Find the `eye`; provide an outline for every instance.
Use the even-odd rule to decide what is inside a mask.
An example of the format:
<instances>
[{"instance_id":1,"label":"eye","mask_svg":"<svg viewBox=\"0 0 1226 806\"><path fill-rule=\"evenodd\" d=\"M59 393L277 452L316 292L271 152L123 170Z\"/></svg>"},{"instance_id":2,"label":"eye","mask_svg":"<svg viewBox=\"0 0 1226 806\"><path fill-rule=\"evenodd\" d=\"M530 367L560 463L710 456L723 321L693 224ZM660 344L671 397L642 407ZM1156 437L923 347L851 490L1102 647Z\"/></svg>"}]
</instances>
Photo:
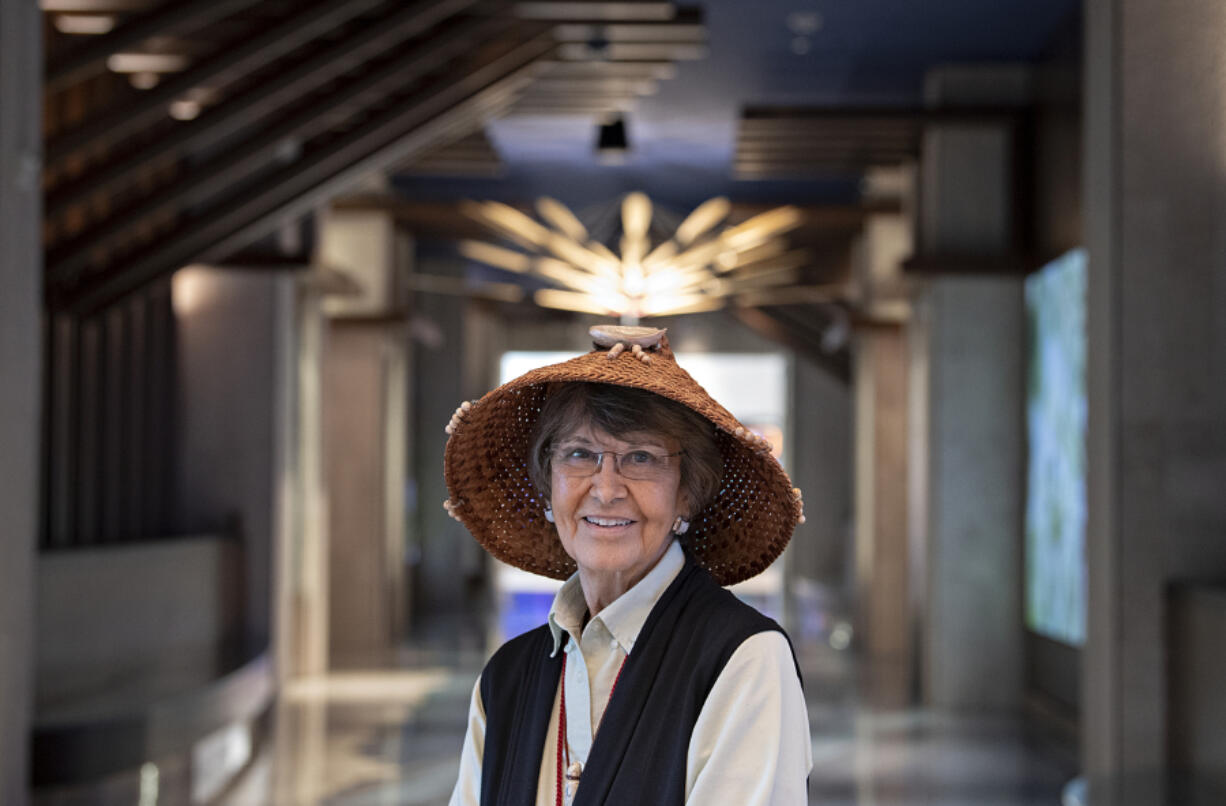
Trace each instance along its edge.
<instances>
[{"instance_id":1,"label":"eye","mask_svg":"<svg viewBox=\"0 0 1226 806\"><path fill-rule=\"evenodd\" d=\"M649 451L640 449L628 452L623 459L633 465L646 466L654 464L659 461L657 457Z\"/></svg>"},{"instance_id":2,"label":"eye","mask_svg":"<svg viewBox=\"0 0 1226 806\"><path fill-rule=\"evenodd\" d=\"M576 446L564 448L561 452L561 456L564 460L571 461L587 461L595 459L595 453L585 448Z\"/></svg>"}]
</instances>

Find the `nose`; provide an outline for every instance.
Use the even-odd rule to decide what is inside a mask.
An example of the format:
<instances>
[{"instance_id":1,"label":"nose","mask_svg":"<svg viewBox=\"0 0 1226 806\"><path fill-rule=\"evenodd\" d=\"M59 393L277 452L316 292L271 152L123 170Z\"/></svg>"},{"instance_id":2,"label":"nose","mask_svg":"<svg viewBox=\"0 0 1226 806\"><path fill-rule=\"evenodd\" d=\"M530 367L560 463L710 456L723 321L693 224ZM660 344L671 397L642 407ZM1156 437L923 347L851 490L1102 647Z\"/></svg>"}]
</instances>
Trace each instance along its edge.
<instances>
[{"instance_id":1,"label":"nose","mask_svg":"<svg viewBox=\"0 0 1226 806\"><path fill-rule=\"evenodd\" d=\"M625 492L625 482L617 468L617 457L611 454L602 455L597 471L591 476L591 495L601 502L608 503L624 496Z\"/></svg>"}]
</instances>

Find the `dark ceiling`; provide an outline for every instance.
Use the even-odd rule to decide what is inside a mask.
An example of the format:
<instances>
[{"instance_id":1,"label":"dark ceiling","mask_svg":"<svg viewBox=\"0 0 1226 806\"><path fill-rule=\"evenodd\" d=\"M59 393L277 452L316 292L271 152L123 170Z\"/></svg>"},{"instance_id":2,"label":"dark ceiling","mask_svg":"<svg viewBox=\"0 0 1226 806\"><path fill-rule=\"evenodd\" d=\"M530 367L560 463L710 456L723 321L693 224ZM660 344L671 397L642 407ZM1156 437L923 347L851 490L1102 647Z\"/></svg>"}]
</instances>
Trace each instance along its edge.
<instances>
[{"instance_id":1,"label":"dark ceiling","mask_svg":"<svg viewBox=\"0 0 1226 806\"><path fill-rule=\"evenodd\" d=\"M491 122L487 131L506 168L498 179L448 179L401 176L399 188L421 198L477 197L523 199L549 194L581 209L638 188L681 208L721 193L744 201L847 202L857 194L858 177L804 177L794 181L734 181L732 174L739 113L747 106L772 105L833 108L890 107L912 108L922 105L924 73L945 64L1037 62L1078 23L1081 4L1076 0L711 0L699 4L707 31L708 55L700 60L678 62L675 78L660 82L656 95L638 98L626 117L632 150L624 165L602 166L593 157L596 122L592 116L513 115Z\"/></svg>"}]
</instances>

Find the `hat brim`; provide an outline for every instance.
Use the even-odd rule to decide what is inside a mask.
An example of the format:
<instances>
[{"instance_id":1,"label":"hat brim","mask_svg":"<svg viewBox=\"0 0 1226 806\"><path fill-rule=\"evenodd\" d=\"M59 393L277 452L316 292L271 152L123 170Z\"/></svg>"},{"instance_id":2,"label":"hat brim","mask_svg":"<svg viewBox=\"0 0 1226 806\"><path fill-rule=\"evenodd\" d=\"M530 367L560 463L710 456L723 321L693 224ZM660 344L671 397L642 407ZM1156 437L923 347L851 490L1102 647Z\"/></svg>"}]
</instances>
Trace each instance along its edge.
<instances>
[{"instance_id":1,"label":"hat brim","mask_svg":"<svg viewBox=\"0 0 1226 806\"><path fill-rule=\"evenodd\" d=\"M766 443L747 430L677 364L665 341L648 364L627 351L612 357L599 349L564 362L535 369L493 390L456 417L445 451L444 477L450 493L449 509L493 557L520 569L556 579L566 579L577 569L574 560L564 551L553 524L544 519L545 497L533 486L528 469L529 443L550 384L562 382L598 382L639 388L679 402L711 421L716 426L716 439L723 461L723 477L717 497L692 518L690 528L680 539L687 551L722 585L730 585L755 576L771 564L785 548L803 512L798 494Z\"/></svg>"}]
</instances>

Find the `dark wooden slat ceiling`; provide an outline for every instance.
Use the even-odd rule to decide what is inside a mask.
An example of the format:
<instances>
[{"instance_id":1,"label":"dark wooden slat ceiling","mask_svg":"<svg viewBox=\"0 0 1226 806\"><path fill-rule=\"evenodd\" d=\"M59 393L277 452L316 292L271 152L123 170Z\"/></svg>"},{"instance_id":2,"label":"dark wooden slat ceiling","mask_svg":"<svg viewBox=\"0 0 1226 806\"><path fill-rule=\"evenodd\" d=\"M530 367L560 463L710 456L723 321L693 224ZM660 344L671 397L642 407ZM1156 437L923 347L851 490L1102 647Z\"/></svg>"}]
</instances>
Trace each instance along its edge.
<instances>
[{"instance_id":1,"label":"dark wooden slat ceiling","mask_svg":"<svg viewBox=\"0 0 1226 806\"><path fill-rule=\"evenodd\" d=\"M911 110L889 111L844 111L826 114L816 110L750 108L743 111L738 131L734 171L738 178L757 179L820 175L825 176L857 175L874 166L895 165L918 157L923 121Z\"/></svg>"},{"instance_id":2,"label":"dark wooden slat ceiling","mask_svg":"<svg viewBox=\"0 0 1226 806\"><path fill-rule=\"evenodd\" d=\"M1019 112L1015 109L1003 110L989 109L840 108L750 107L742 111L738 129L734 173L740 179L859 176L870 168L898 165L918 160L922 136L926 125L934 123L956 123L966 125L1016 125Z\"/></svg>"},{"instance_id":3,"label":"dark wooden slat ceiling","mask_svg":"<svg viewBox=\"0 0 1226 806\"><path fill-rule=\"evenodd\" d=\"M672 62L706 46L700 13L659 2L483 2L479 0L339 0L141 4L132 0L46 0L48 46L45 192L46 299L54 310L93 312L191 261L218 260L249 246L371 172L403 167L496 170L496 156L480 133L484 121L521 108L547 108L565 114L604 114L618 109L672 74ZM86 15L113 28L93 37L63 34L61 15Z\"/></svg>"},{"instance_id":4,"label":"dark wooden slat ceiling","mask_svg":"<svg viewBox=\"0 0 1226 806\"><path fill-rule=\"evenodd\" d=\"M494 177L503 174L503 166L498 153L482 128L458 140L428 150L403 163L392 167L391 173L422 176Z\"/></svg>"}]
</instances>

